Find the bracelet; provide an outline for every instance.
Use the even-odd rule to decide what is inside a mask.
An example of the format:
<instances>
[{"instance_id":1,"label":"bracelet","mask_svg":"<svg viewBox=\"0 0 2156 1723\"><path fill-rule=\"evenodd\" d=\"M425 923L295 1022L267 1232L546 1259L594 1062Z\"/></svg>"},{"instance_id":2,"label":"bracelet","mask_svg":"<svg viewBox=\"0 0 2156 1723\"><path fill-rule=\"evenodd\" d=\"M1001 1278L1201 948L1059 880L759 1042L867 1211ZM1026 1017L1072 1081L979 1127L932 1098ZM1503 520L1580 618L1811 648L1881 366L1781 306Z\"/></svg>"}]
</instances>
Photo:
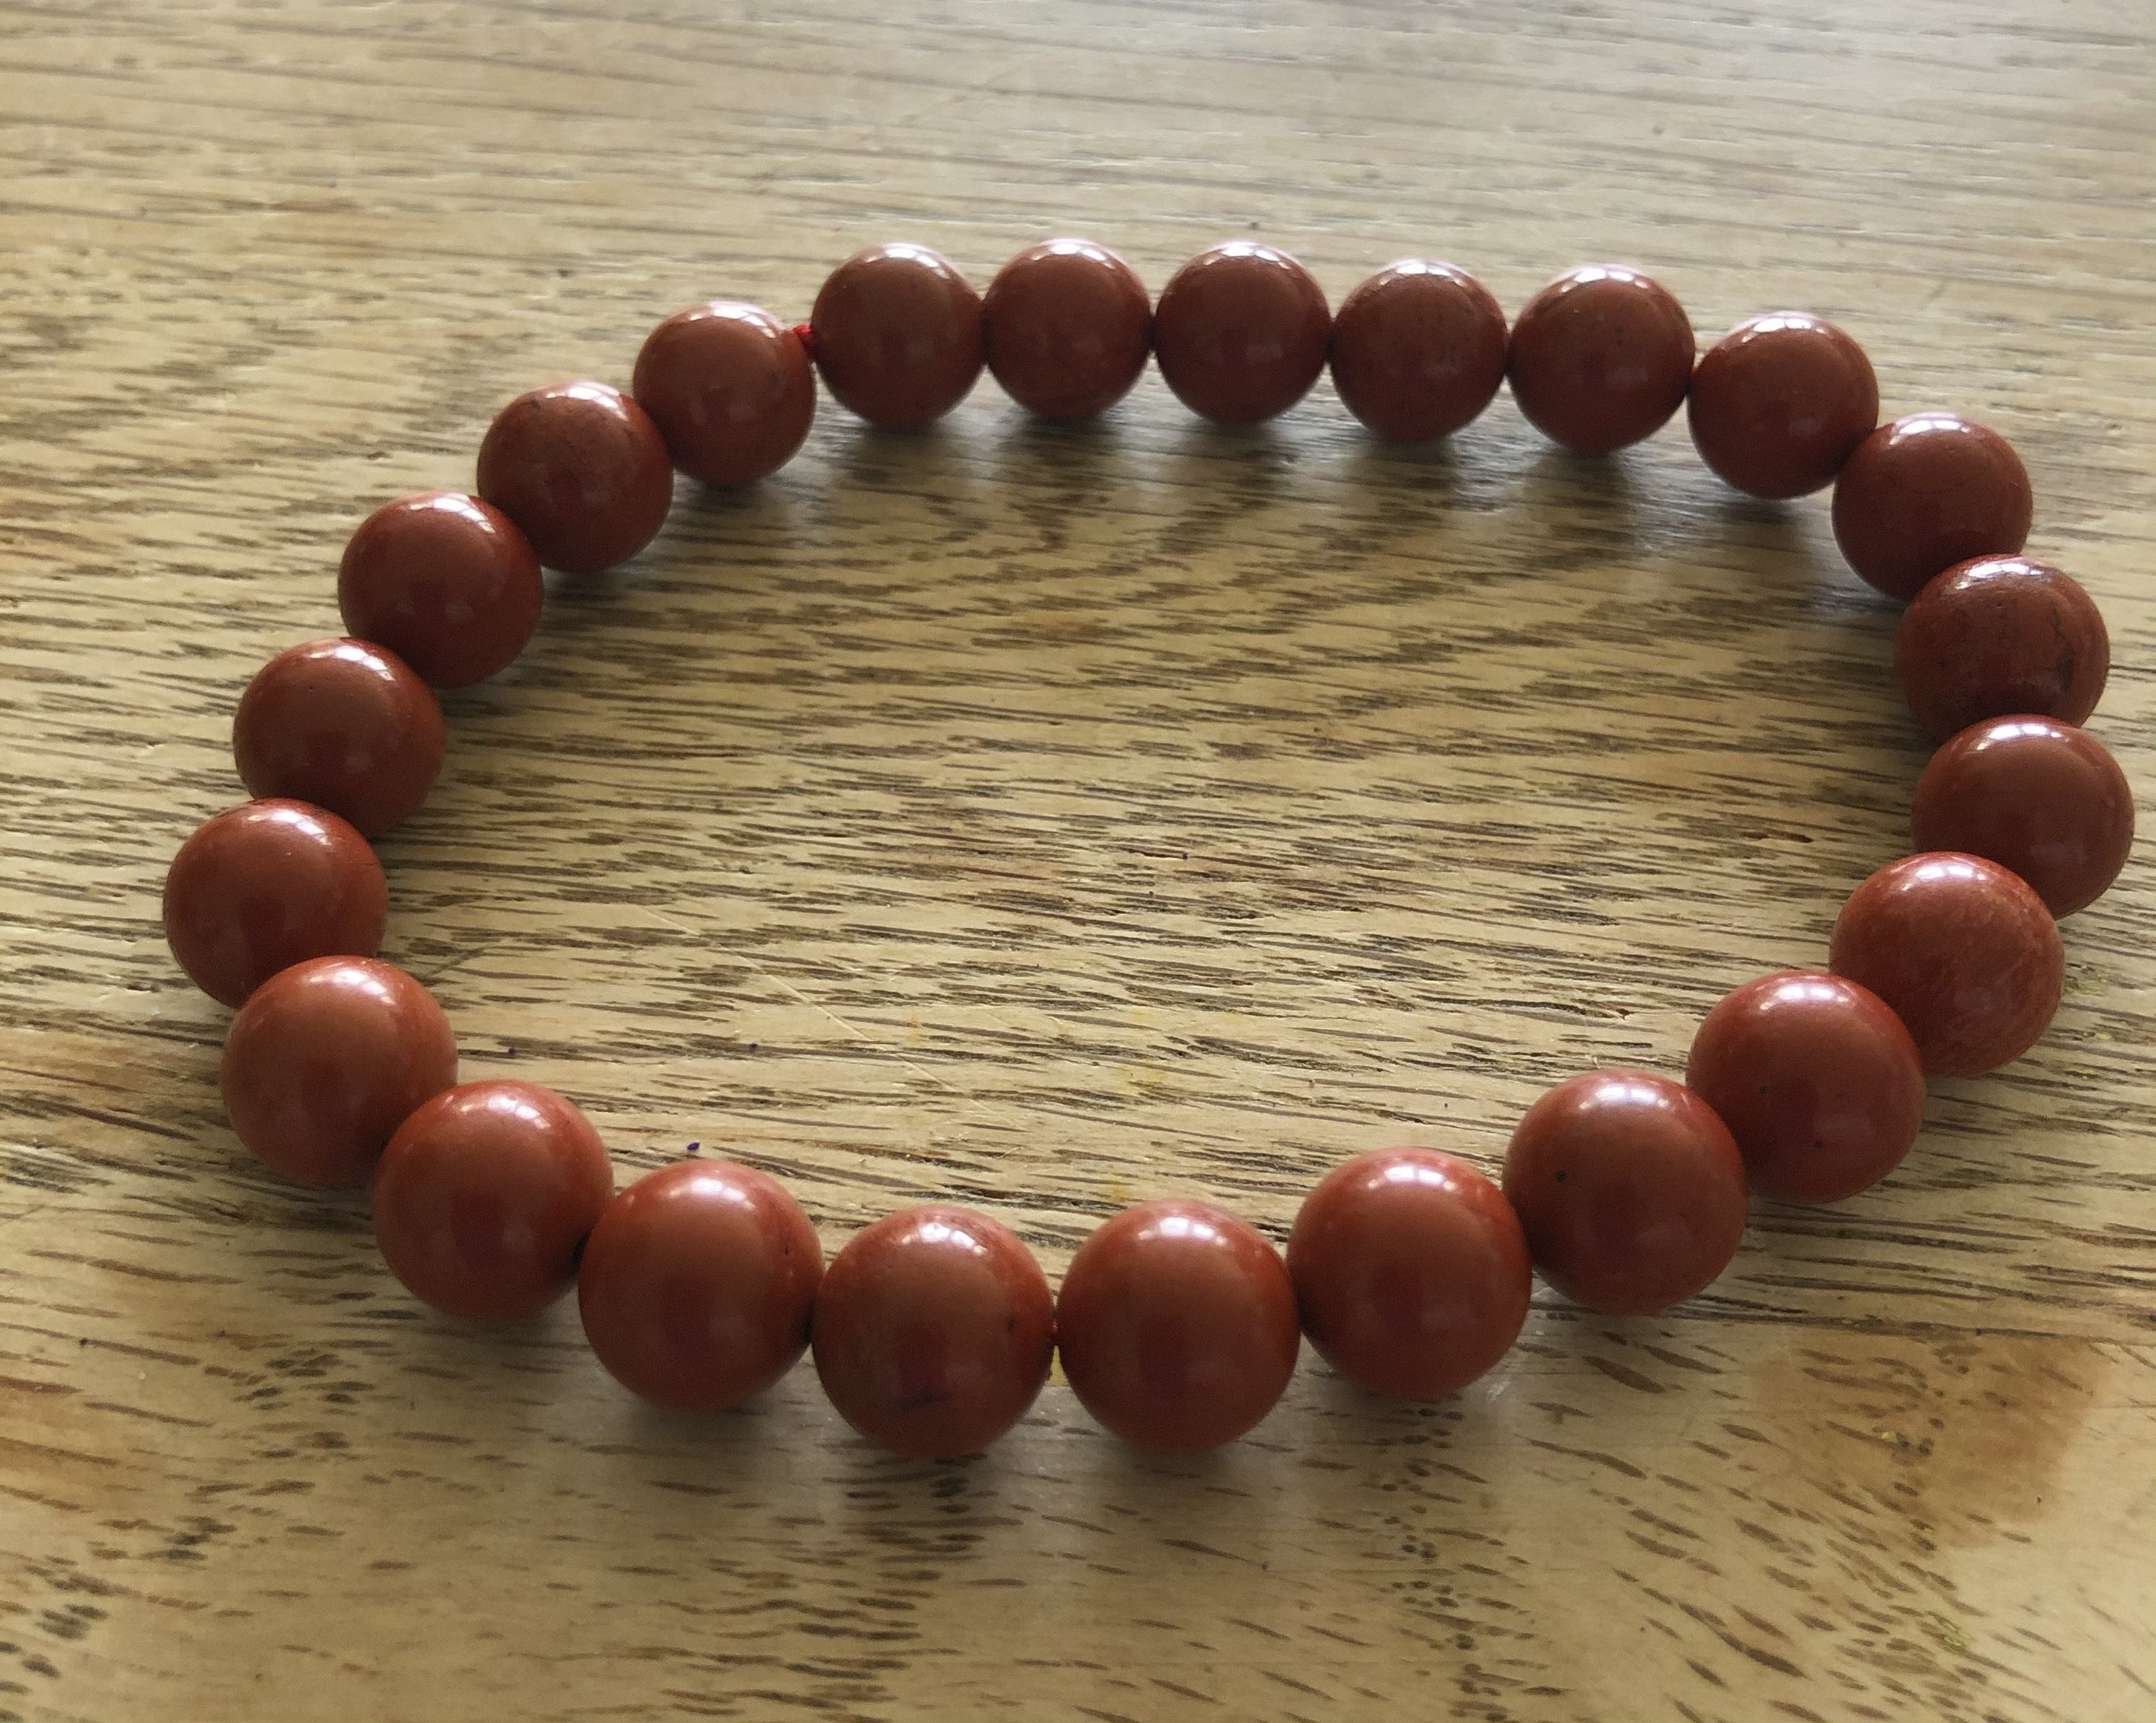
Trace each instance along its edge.
<instances>
[{"instance_id":1,"label":"bracelet","mask_svg":"<svg viewBox=\"0 0 2156 1723\"><path fill-rule=\"evenodd\" d=\"M629 392L580 381L520 395L495 420L479 449L475 492L408 496L368 514L343 551L337 592L346 633L273 657L239 699L233 740L249 801L209 818L179 848L163 893L167 937L187 976L236 1012L223 1053L223 1098L240 1142L279 1172L313 1186L371 1186L376 1237L391 1270L420 1299L465 1319L527 1317L574 1287L593 1350L629 1390L667 1407L717 1411L759 1393L809 1350L828 1395L857 1431L906 1455L956 1458L993 1442L1033 1404L1057 1355L1080 1402L1113 1432L1154 1449L1202 1450L1245 1433L1285 1391L1304 1337L1339 1371L1379 1394L1426 1398L1460 1388L1500 1360L1523 1326L1533 1272L1582 1306L1614 1315L1662 1310L1704 1289L1735 1255L1751 1192L1827 1203L1869 1187L1898 1165L1919 1130L1928 1075L1977 1075L2018 1057L2051 1022L2064 985L2058 919L2095 900L2131 849L2133 800L2117 762L2083 729L2109 667L2104 622L2075 580L2022 554L2033 512L2028 475L2005 440L1958 414L1922 411L1881 425L1872 366L1842 330L1803 312L1753 316L1699 357L1686 312L1652 278L1614 265L1573 269L1535 295L1512 322L1472 276L1440 261L1395 262L1354 288L1334 314L1310 273L1283 251L1249 241L1215 246L1182 266L1154 302L1124 260L1092 242L1060 239L1020 252L979 296L942 256L911 244L863 249L829 275L803 325L729 301L682 310L644 341ZM1527 1109L1494 1182L1460 1159L1416 1147L1363 1153L1329 1172L1303 1201L1282 1252L1251 1226L1209 1202L1143 1201L1107 1219L1075 1252L1057 1294L1015 1233L971 1209L932 1203L876 1221L825 1263L808 1217L769 1175L723 1160L678 1161L616 1191L600 1136L568 1098L520 1081L462 1083L448 1019L418 980L379 959L388 892L369 841L417 810L440 770L445 733L435 691L480 682L514 661L540 621L543 566L575 577L631 558L659 532L679 473L711 485L747 485L779 469L803 443L823 388L871 425L904 431L948 413L988 369L1017 402L1045 418L1087 418L1121 400L1152 359L1181 402L1216 423L1250 424L1289 410L1328 368L1341 401L1377 435L1418 441L1459 430L1508 385L1525 418L1558 445L1590 455L1640 441L1683 408L1701 457L1732 487L1770 500L1831 489L1835 541L1860 578L1906 605L1895 664L1912 715L1941 742L1914 791L1912 851L1860 883L1835 922L1826 968L1768 974L1729 992L1699 1025L1681 1084L1645 1070L1596 1070L1558 1083Z\"/></svg>"}]
</instances>

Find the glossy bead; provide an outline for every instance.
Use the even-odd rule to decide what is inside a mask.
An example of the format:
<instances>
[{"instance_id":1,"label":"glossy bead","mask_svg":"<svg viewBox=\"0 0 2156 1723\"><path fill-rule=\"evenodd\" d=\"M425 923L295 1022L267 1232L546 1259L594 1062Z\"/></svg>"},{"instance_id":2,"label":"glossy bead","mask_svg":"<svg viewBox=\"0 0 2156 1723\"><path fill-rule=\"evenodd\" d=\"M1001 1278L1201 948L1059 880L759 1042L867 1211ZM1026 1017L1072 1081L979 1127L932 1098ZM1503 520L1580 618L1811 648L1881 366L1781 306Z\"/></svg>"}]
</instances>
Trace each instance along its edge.
<instances>
[{"instance_id":1,"label":"glossy bead","mask_svg":"<svg viewBox=\"0 0 2156 1723\"><path fill-rule=\"evenodd\" d=\"M1407 442L1445 436L1467 424L1489 404L1505 376L1507 329L1501 306L1474 277L1447 263L1409 259L1394 263L1362 282L1344 300L1333 321L1328 365L1340 398L1358 420L1383 436Z\"/></svg>"},{"instance_id":2,"label":"glossy bead","mask_svg":"<svg viewBox=\"0 0 2156 1723\"><path fill-rule=\"evenodd\" d=\"M923 246L901 243L875 246L858 252L830 275L818 294L811 316L814 358L827 387L841 404L875 425L891 429L919 429L950 412L973 387L983 364L980 297L947 259Z\"/></svg>"},{"instance_id":3,"label":"glossy bead","mask_svg":"<svg viewBox=\"0 0 2156 1723\"><path fill-rule=\"evenodd\" d=\"M2031 524L2032 494L2028 476L2013 448L1994 431L1955 414L1932 412L1908 415L1874 430L1849 457L1835 482L1831 520L1837 543L1851 568L1866 583L1892 597L1910 600L1940 572L1970 558L2020 551Z\"/></svg>"},{"instance_id":4,"label":"glossy bead","mask_svg":"<svg viewBox=\"0 0 2156 1723\"><path fill-rule=\"evenodd\" d=\"M1830 943L1830 968L1877 994L1908 1029L1928 1074L1974 1076L2007 1063L2034 1045L2049 1023L2063 993L2063 950L2055 920L2035 892L2011 872L1984 858L1959 852L1926 852L1902 858L1876 872L1850 896L1836 919Z\"/></svg>"},{"instance_id":5,"label":"glossy bead","mask_svg":"<svg viewBox=\"0 0 2156 1723\"><path fill-rule=\"evenodd\" d=\"M1517 1338L1528 1309L1532 1269L1518 1219L1496 1186L1466 1162L1431 1150L1408 1148L1362 1154L1332 1170L1306 1197L1291 1232L1285 1262L1297 1294L1303 1333L1333 1367L1374 1392L1419 1399L1443 1395L1463 1386L1495 1366Z\"/></svg>"},{"instance_id":6,"label":"glossy bead","mask_svg":"<svg viewBox=\"0 0 2156 1723\"><path fill-rule=\"evenodd\" d=\"M987 365L1007 393L1033 413L1052 419L1079 419L1096 414L1120 400L1139 378L1151 347L1151 303L1142 283L1124 260L1106 248L1084 239L1061 239L1035 244L1015 255L994 278L982 301L981 319Z\"/></svg>"},{"instance_id":7,"label":"glossy bead","mask_svg":"<svg viewBox=\"0 0 2156 1723\"><path fill-rule=\"evenodd\" d=\"M226 1006L239 1006L268 978L298 962L324 955L373 956L387 927L388 892L382 870L366 840L348 823L327 810L295 800L251 801L211 817L184 841L169 868L162 899L164 929L175 957L197 986Z\"/></svg>"},{"instance_id":8,"label":"glossy bead","mask_svg":"<svg viewBox=\"0 0 2156 1723\"><path fill-rule=\"evenodd\" d=\"M372 1196L376 1239L392 1272L416 1297L452 1316L506 1320L534 1314L567 1291L575 1278L578 1253L613 1195L609 1164L597 1130L572 1103L551 1090L520 1082L493 1081L465 1084L436 1095L409 1116L388 1144L376 1172Z\"/></svg>"},{"instance_id":9,"label":"glossy bead","mask_svg":"<svg viewBox=\"0 0 2156 1723\"><path fill-rule=\"evenodd\" d=\"M2131 851L2134 820L2132 790L2116 761L2097 739L2073 726L2034 714L1982 720L1952 738L1935 752L1916 786L1912 812L1912 839L1917 850L1965 851L1999 863L2027 882L2056 918L2087 907L2111 885Z\"/></svg>"},{"instance_id":10,"label":"glossy bead","mask_svg":"<svg viewBox=\"0 0 2156 1723\"><path fill-rule=\"evenodd\" d=\"M1279 1399L1292 1373L1301 1340L1295 1288L1276 1252L1260 1233L1228 1212L1201 1201L1168 1199L1134 1204L1102 1225L1084 1243L1069 1264L1057 1304L1058 1346L1069 1384L1087 1411L1110 1431L1135 1445L1168 1451L1204 1451L1235 1439L1255 1426Z\"/></svg>"},{"instance_id":11,"label":"glossy bead","mask_svg":"<svg viewBox=\"0 0 2156 1723\"><path fill-rule=\"evenodd\" d=\"M1325 367L1331 324L1327 301L1313 276L1294 258L1267 244L1239 240L1214 247L1183 264L1162 292L1154 313L1154 348L1162 376L1184 406L1209 419L1226 424L1251 424L1277 416L1302 399Z\"/></svg>"},{"instance_id":12,"label":"glossy bead","mask_svg":"<svg viewBox=\"0 0 2156 1723\"><path fill-rule=\"evenodd\" d=\"M835 1407L857 1432L901 1455L952 1459L980 1450L1009 1430L1035 1400L1050 1366L1055 1337L1054 1304L1045 1278L1024 1242L999 1222L963 1207L932 1204L886 1216L855 1237L833 1259L816 1299L811 1341L819 1377Z\"/></svg>"},{"instance_id":13,"label":"glossy bead","mask_svg":"<svg viewBox=\"0 0 2156 1723\"><path fill-rule=\"evenodd\" d=\"M1575 1303L1609 1314L1649 1314L1681 1303L1707 1286L1732 1259L1745 1224L1748 1191L1743 1160L1726 1126L1698 1095L1666 1078L1640 1071L1614 1069L1584 1073L1555 1086L1530 1107L1512 1135L1504 1165L1502 1189L1519 1217L1535 1266L1553 1287Z\"/></svg>"},{"instance_id":14,"label":"glossy bead","mask_svg":"<svg viewBox=\"0 0 2156 1723\"><path fill-rule=\"evenodd\" d=\"M2078 726L2092 712L2104 688L2109 666L2108 632L2095 603L2076 582L2051 566L2019 556L1979 557L1951 567L1925 584L1902 616L1897 645L1896 670L1911 711L1920 723L1942 741L1985 717L2035 713Z\"/></svg>"},{"instance_id":15,"label":"glossy bead","mask_svg":"<svg viewBox=\"0 0 2156 1723\"><path fill-rule=\"evenodd\" d=\"M1574 268L1533 296L1513 322L1506 373L1521 412L1536 429L1568 449L1587 454L1605 453L1641 440L1666 423L1685 399L1694 363L1694 337L1679 302L1654 279L1621 265L1594 265Z\"/></svg>"},{"instance_id":16,"label":"glossy bead","mask_svg":"<svg viewBox=\"0 0 2156 1723\"><path fill-rule=\"evenodd\" d=\"M590 1233L578 1271L578 1300L584 1332L601 1363L623 1386L649 1402L683 1411L720 1411L739 1404L776 1383L808 1345L811 1310L824 1268L815 1231L798 1204L773 1178L754 1170L721 1160L687 1160L646 1174L612 1200Z\"/></svg>"},{"instance_id":17,"label":"glossy bead","mask_svg":"<svg viewBox=\"0 0 2156 1723\"><path fill-rule=\"evenodd\" d=\"M673 475L665 441L642 406L610 387L593 382L571 382L529 392L506 406L485 434L478 458L477 491L521 529L542 564L573 575L596 573L630 559L656 537L671 504Z\"/></svg>"},{"instance_id":18,"label":"glossy bead","mask_svg":"<svg viewBox=\"0 0 2156 1723\"><path fill-rule=\"evenodd\" d=\"M635 364L631 393L659 429L677 470L706 484L732 486L750 483L777 471L798 450L812 426L815 404L814 377L806 349L798 333L759 307L736 301L713 301L683 310L660 323L646 338Z\"/></svg>"},{"instance_id":19,"label":"glossy bead","mask_svg":"<svg viewBox=\"0 0 2156 1723\"><path fill-rule=\"evenodd\" d=\"M387 648L434 688L459 688L483 681L509 666L524 649L540 620L544 586L538 558L521 532L498 509L476 497L439 491L400 498L374 510L354 532L343 553L336 586L340 614L350 635Z\"/></svg>"},{"instance_id":20,"label":"glossy bead","mask_svg":"<svg viewBox=\"0 0 2156 1723\"><path fill-rule=\"evenodd\" d=\"M1780 1201L1813 1203L1836 1201L1875 1185L1901 1163L1921 1128L1926 1085L1917 1048L1901 1021L1875 994L1845 977L1797 970L1761 976L1725 995L1705 1017L1691 1043L1686 1083L1725 1124L1743 1156L1752 1188Z\"/></svg>"},{"instance_id":21,"label":"glossy bead","mask_svg":"<svg viewBox=\"0 0 2156 1723\"><path fill-rule=\"evenodd\" d=\"M422 805L442 766L445 738L440 707L429 687L393 653L365 640L341 638L310 641L280 652L257 673L237 704L233 745L240 777L253 796L306 801L337 815L369 837L397 826Z\"/></svg>"},{"instance_id":22,"label":"glossy bead","mask_svg":"<svg viewBox=\"0 0 2156 1723\"><path fill-rule=\"evenodd\" d=\"M371 958L332 956L308 960L279 972L252 992L228 1031L222 1065L222 1093L228 1118L243 1144L270 1167L299 1182L322 1187L365 1185L392 1134L418 1105L454 1083L458 1056L448 1019L427 990L404 971Z\"/></svg>"},{"instance_id":23,"label":"glossy bead","mask_svg":"<svg viewBox=\"0 0 2156 1723\"><path fill-rule=\"evenodd\" d=\"M1876 376L1862 347L1835 325L1807 313L1779 311L1742 322L1701 357L1692 376L1687 401L1688 425L1696 447L1710 469L1738 490L1766 499L1789 498L1816 491L1832 482L1855 449L1876 425L1879 404Z\"/></svg>"}]
</instances>

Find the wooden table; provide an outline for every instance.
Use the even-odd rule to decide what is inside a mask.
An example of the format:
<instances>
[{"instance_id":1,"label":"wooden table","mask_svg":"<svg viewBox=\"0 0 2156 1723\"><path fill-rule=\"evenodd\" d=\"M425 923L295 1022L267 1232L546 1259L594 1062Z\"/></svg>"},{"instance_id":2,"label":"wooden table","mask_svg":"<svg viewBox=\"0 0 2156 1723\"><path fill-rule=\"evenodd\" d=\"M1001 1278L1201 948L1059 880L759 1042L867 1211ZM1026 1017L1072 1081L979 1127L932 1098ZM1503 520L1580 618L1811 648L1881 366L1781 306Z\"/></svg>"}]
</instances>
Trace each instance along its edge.
<instances>
[{"instance_id":1,"label":"wooden table","mask_svg":"<svg viewBox=\"0 0 2156 1723\"><path fill-rule=\"evenodd\" d=\"M378 1267L362 1198L305 1194L251 1163L222 1120L215 1077L226 1014L184 984L157 924L162 869L193 824L239 795L227 746L235 696L273 650L336 630L335 562L361 514L397 493L463 484L490 416L520 389L570 375L624 381L644 330L696 297L746 296L795 317L850 249L898 236L942 248L977 280L1033 239L1075 230L1119 246L1156 289L1195 249L1258 234L1301 255L1333 297L1395 255L1452 257L1515 308L1559 267L1616 257L1654 268L1709 339L1757 310L1813 307L1868 345L1888 410L1963 408L2016 442L2039 491L2035 538L2107 608L2118 666L2094 725L2143 789L2156 780L2156 370L2149 345L2156 17L2125 0L1824 0L1812 6L978 3L877 17L835 0L759 7L123 4L0 7L0 615L6 710L0 1257L0 1717L48 1720L829 1717L2106 1720L2156 1716L2154 886L2144 865L2067 926L2068 999L2041 1046L1997 1076L1934 1083L1925 1134L1886 1186L1835 1209L1758 1205L1746 1247L1712 1290L1661 1319L1594 1319L1542 1290L1517 1351L1471 1391L1430 1406L1379 1404L1312 1359L1257 1433L1204 1459L1145 1458L1094 1427L1058 1381L1009 1439L970 1463L899 1463L851 1435L802 1369L747 1412L692 1420L634 1404L589 1357L572 1305L498 1332L434 1317ZM509 674L448 701L451 753L430 805L380 846L395 894L388 946L451 1012L469 1076L520 1075L572 1094L603 1127L623 1180L701 1144L788 1179L834 1248L868 1216L931 1196L982 1206L1019 1226L1054 1276L1100 1218L1142 1195L1206 1194L1283 1237L1303 1190L1351 1151L1414 1140L1497 1165L1513 1120L1548 1083L1612 1062L1681 1072L1692 1025L1725 989L1768 968L1819 963L1841 897L1902 847L1924 750L1889 673L1896 612L1841 567L1819 499L1761 506L1720 488L1676 426L1613 460L1556 454L1504 400L1445 447L1379 447L1320 388L1271 428L1207 429L1151 379L1097 428L1030 424L989 383L929 435L871 433L829 402L801 458L744 495L682 494L660 542L617 574L556 585L540 639Z\"/></svg>"}]
</instances>

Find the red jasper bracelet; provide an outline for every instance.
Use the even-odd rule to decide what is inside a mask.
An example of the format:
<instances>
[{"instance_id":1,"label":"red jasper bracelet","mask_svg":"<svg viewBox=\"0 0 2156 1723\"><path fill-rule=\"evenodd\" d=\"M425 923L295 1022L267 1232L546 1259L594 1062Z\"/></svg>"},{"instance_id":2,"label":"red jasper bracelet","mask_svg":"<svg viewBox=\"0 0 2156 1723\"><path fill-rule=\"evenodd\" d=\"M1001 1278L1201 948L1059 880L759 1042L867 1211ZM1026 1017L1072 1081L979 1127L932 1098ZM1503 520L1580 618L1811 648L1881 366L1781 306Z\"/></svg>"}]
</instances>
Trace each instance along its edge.
<instances>
[{"instance_id":1,"label":"red jasper bracelet","mask_svg":"<svg viewBox=\"0 0 2156 1723\"><path fill-rule=\"evenodd\" d=\"M181 846L164 891L167 938L189 977L237 1012L223 1052L223 1094L239 1138L266 1164L305 1184L372 1186L376 1237L393 1273L421 1299L462 1318L526 1317L575 1286L591 1345L622 1384L662 1405L715 1411L762 1391L810 1348L827 1393L858 1431L905 1454L952 1458L993 1442L1034 1402L1055 1355L1087 1411L1131 1443L1166 1450L1212 1448L1252 1428L1284 1391L1304 1335L1337 1369L1380 1394L1424 1397L1457 1390L1498 1361L1525 1321L1532 1266L1563 1296L1610 1314L1659 1311L1699 1293L1734 1256L1753 1188L1787 1201L1830 1202L1870 1186L1900 1163L1920 1127L1927 1074L1977 1074L2019 1057L2045 1030L2061 996L2061 918L2103 892L2131 846L2132 798L2118 766L2084 731L2108 671L2103 621L2074 580L2020 554L2032 516L2028 476L2004 440L1960 416L1927 411L1881 425L1871 365L1840 329L1794 311L1752 318L1697 359L1690 321L1663 286L1629 268L1577 268L1535 295L1512 324L1471 275L1436 261L1397 262L1356 287L1334 316L1311 275L1283 252L1251 242L1216 246L1178 270L1154 304L1125 261L1091 242L1062 239L1021 252L979 296L946 259L915 244L873 247L839 266L795 328L751 306L714 301L670 316L644 343L629 395L589 381L532 391L502 410L480 448L476 493L403 497L367 517L343 553L337 599L349 636L296 645L263 667L239 702L234 750L251 800L210 819ZM1329 367L1341 400L1378 435L1434 439L1466 425L1508 381L1522 414L1556 443L1590 455L1640 441L1685 406L1698 452L1732 486L1770 499L1832 488L1835 539L1862 579L1907 603L1896 665L1912 713L1943 742L1916 788L1912 853L1860 884L1835 923L1827 970L1765 975L1731 992L1700 1025L1682 1084L1640 1070L1596 1071L1558 1084L1527 1109L1507 1147L1501 1189L1460 1160L1417 1148L1361 1155L1309 1193L1281 1254L1250 1225L1206 1202L1143 1201L1107 1220L1074 1255L1058 1295L1015 1234L973 1211L936 1204L886 1216L824 1263L808 1218L772 1178L719 1160L670 1165L617 1193L600 1137L568 1099L523 1082L457 1083L457 1050L445 1016L417 980L377 959L388 898L369 843L420 806L442 764L444 723L434 691L483 681L515 660L540 620L542 565L575 576L633 558L660 529L680 473L730 486L773 473L803 443L817 386L874 425L904 430L947 414L988 369L1022 405L1050 418L1097 414L1129 391L1149 358L1194 412L1234 425L1287 411Z\"/></svg>"}]
</instances>

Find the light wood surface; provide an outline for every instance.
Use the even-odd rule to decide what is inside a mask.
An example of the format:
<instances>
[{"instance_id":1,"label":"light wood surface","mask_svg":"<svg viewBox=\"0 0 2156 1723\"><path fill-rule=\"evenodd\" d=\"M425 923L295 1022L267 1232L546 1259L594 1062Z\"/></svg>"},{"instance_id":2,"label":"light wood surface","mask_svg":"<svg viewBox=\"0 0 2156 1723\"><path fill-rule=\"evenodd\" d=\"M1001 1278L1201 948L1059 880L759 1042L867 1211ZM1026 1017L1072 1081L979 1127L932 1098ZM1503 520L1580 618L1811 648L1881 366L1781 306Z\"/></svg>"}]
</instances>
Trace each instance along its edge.
<instances>
[{"instance_id":1,"label":"light wood surface","mask_svg":"<svg viewBox=\"0 0 2156 1723\"><path fill-rule=\"evenodd\" d=\"M2117 668L2094 726L2144 791L2156 778L2156 360L2150 351L2156 18L2139 0L1732 3L846 5L0 5L0 1717L11 1719L911 1718L2112 1720L2156 1717L2155 885L2144 862L2067 928L2068 999L2041 1047L1998 1076L1935 1084L1924 1137L1886 1186L1823 1211L1764 1204L1732 1271L1664 1319L1592 1320L1542 1290L1517 1352L1469 1392L1423 1407L1361 1396L1312 1359L1255 1435L1208 1459L1147 1459L1093 1427L1059 1382L998 1449L956 1466L898 1463L852 1437L801 1368L752 1410L700 1422L634 1404L589 1358L572 1305L501 1332L434 1318L379 1268L361 1199L302 1194L252 1164L222 1122L215 1075L225 1014L184 984L157 927L162 871L187 830L239 794L228 752L233 702L270 651L336 629L332 570L352 525L393 494L461 484L490 415L521 388L573 375L624 382L644 330L693 298L735 295L798 317L840 256L886 237L934 244L973 274L1058 231L1116 244L1153 285L1208 243L1261 234L1308 260L1333 298L1396 255L1445 255L1480 273L1509 308L1572 262L1622 258L1657 272L1708 338L1756 310L1815 308L1867 344L1890 411L1958 407L2011 437L2037 484L2036 551L2071 569L2107 611ZM1680 424L1606 462L1554 455L1504 400L1446 448L1389 450L1358 432L1327 387L1267 430L1204 429L1152 378L1096 429L1036 427L988 384L931 435L871 434L828 403L802 458L747 495L683 495L660 542L617 575L557 587L533 650L495 684L449 698L449 762L428 808L381 845L394 898L388 954L434 987L459 1028L465 1071L557 1086L600 1123L623 1180L701 1144L788 1180L834 1249L865 1218L928 1196L979 1204L1020 1227L1054 1275L1100 1217L1146 1194L1205 1193L1283 1237L1303 1189L1349 1152L1420 1141L1496 1165L1513 1119L1548 1083L1612 1062L1679 1072L1693 1023L1722 990L1766 968L1815 963L1846 890L1902 849L1923 745L1890 679L1893 611L1840 567L1818 497L1783 507L1737 500L1697 465Z\"/></svg>"}]
</instances>

